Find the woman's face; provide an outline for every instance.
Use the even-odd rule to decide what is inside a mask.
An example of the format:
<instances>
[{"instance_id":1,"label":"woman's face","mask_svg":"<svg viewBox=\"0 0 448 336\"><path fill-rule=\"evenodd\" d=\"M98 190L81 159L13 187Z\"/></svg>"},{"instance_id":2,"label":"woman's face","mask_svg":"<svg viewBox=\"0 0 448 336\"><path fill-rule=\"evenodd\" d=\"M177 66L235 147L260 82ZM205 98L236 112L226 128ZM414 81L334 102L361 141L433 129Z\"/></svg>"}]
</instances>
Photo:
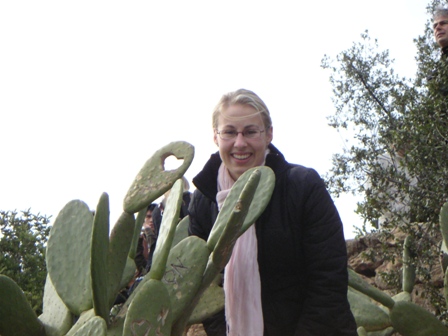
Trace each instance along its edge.
<instances>
[{"instance_id":1,"label":"woman's face","mask_svg":"<svg viewBox=\"0 0 448 336\"><path fill-rule=\"evenodd\" d=\"M214 131L214 142L218 145L220 156L229 171L232 178L236 181L244 172L253 167L259 166L263 164L265 157L265 152L273 136L272 127L266 131L261 115L252 106L246 105L236 104L230 106L222 111L218 118L218 129ZM262 131L257 138L246 138L242 133L238 133L236 137L232 139L222 139L217 132L244 132L250 130L258 130Z\"/></svg>"}]
</instances>

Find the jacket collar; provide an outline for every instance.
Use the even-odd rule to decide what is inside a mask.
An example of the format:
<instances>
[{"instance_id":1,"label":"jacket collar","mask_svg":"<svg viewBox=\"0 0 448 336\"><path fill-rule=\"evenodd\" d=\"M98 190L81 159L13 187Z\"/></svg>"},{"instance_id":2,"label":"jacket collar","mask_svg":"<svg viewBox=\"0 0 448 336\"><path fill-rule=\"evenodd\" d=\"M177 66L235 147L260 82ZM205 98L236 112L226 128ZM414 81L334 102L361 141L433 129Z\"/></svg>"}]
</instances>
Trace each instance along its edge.
<instances>
[{"instance_id":1,"label":"jacket collar","mask_svg":"<svg viewBox=\"0 0 448 336\"><path fill-rule=\"evenodd\" d=\"M201 172L193 178L193 183L206 197L210 199L215 200L217 192L217 177L219 168L222 162L218 151L212 155L205 165ZM283 155L272 143L268 147L270 151L266 158L266 166L270 167L274 172L276 176L286 170L288 166L288 164Z\"/></svg>"}]
</instances>

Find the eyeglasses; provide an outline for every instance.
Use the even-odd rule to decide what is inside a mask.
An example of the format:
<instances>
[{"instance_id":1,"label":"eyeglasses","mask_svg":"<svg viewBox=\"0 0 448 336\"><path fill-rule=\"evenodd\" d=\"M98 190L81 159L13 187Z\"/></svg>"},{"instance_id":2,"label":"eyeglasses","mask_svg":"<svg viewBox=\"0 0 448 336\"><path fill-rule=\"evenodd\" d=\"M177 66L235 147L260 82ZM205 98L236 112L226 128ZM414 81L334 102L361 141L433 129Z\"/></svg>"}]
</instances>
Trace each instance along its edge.
<instances>
[{"instance_id":1,"label":"eyeglasses","mask_svg":"<svg viewBox=\"0 0 448 336\"><path fill-rule=\"evenodd\" d=\"M448 24L448 20L440 20L442 21L434 22L433 27L433 29L436 29L438 25L443 26L447 25Z\"/></svg>"},{"instance_id":2,"label":"eyeglasses","mask_svg":"<svg viewBox=\"0 0 448 336\"><path fill-rule=\"evenodd\" d=\"M235 130L230 129L226 130L217 131L217 132L222 140L231 140L237 138L238 134L240 133L242 134L244 138L251 139L255 139L260 137L261 133L265 132L265 130L260 130L257 128L248 128L241 132L238 132Z\"/></svg>"}]
</instances>

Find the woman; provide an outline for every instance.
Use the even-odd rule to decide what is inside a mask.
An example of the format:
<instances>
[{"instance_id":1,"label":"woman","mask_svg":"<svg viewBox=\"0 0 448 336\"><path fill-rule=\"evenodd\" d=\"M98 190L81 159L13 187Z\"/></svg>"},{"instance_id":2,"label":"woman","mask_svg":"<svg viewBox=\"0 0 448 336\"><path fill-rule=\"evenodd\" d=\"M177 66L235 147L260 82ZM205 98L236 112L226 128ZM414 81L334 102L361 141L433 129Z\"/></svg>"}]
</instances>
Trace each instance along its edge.
<instances>
[{"instance_id":1,"label":"woman","mask_svg":"<svg viewBox=\"0 0 448 336\"><path fill-rule=\"evenodd\" d=\"M318 174L312 169L286 162L279 150L272 145L273 129L269 112L263 101L254 93L248 90L242 89L223 95L213 114L214 140L220 151L213 154L202 170L192 181L197 186L189 206L190 224L189 233L207 239L225 196L233 183L248 169L256 166L265 165L273 170L276 177L275 188L268 206L253 226L239 238L224 273L224 287L226 298L225 312L228 334L241 336L284 335L333 335L356 336L356 325L347 300L347 256L342 224L335 206ZM225 335L225 320L216 315L209 323L204 323L208 334ZM215 325L221 323L221 330Z\"/></svg>"}]
</instances>

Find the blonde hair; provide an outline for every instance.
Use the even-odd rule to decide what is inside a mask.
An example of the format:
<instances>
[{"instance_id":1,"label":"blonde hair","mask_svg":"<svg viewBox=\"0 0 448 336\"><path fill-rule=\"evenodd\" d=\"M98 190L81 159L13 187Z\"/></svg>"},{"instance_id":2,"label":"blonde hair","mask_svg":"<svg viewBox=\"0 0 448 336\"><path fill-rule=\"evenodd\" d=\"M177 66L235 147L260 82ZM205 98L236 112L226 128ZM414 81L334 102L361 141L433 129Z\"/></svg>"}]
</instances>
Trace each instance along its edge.
<instances>
[{"instance_id":1,"label":"blonde hair","mask_svg":"<svg viewBox=\"0 0 448 336\"><path fill-rule=\"evenodd\" d=\"M247 105L252 107L256 110L256 114L260 114L262 118L265 128L268 129L272 126L272 122L269 111L267 107L260 97L253 92L249 90L244 89L240 89L235 91L228 93L222 96L219 102L216 106L213 113L212 118L212 125L213 129L217 129L218 125L218 119L220 114L227 108L231 105L239 104L243 105Z\"/></svg>"}]
</instances>

